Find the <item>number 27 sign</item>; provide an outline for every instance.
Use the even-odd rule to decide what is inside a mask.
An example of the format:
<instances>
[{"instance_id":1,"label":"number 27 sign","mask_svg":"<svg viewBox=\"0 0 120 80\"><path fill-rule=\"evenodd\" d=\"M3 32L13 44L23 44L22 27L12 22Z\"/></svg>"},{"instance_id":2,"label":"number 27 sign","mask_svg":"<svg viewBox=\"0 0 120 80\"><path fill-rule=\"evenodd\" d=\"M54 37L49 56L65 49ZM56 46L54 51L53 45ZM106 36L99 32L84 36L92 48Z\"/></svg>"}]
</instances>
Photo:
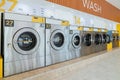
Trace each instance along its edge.
<instances>
[{"instance_id":1,"label":"number 27 sign","mask_svg":"<svg viewBox=\"0 0 120 80\"><path fill-rule=\"evenodd\" d=\"M11 2L13 4L9 7L8 11L12 11L14 9L18 2L18 0L1 0L0 3L0 12L4 12L6 10L2 7L5 6L7 2Z\"/></svg>"}]
</instances>

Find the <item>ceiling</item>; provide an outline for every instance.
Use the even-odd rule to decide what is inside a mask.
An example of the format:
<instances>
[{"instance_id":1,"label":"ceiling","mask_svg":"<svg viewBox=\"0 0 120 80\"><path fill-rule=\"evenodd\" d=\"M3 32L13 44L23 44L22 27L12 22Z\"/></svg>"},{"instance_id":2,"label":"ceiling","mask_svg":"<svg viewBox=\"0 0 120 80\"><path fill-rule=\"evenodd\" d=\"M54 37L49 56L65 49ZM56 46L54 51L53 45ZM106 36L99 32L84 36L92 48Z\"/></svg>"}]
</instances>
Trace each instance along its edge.
<instances>
[{"instance_id":1,"label":"ceiling","mask_svg":"<svg viewBox=\"0 0 120 80\"><path fill-rule=\"evenodd\" d=\"M120 0L105 0L108 2L119 9L120 9Z\"/></svg>"}]
</instances>

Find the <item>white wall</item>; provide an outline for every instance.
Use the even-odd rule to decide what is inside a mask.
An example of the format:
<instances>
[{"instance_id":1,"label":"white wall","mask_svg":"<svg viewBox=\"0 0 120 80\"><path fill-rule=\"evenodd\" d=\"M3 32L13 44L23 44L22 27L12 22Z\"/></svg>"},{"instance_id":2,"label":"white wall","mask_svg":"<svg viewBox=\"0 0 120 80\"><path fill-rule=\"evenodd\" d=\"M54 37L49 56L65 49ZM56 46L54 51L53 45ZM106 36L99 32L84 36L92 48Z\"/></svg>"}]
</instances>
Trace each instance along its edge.
<instances>
[{"instance_id":1,"label":"white wall","mask_svg":"<svg viewBox=\"0 0 120 80\"><path fill-rule=\"evenodd\" d=\"M69 20L70 22L70 24L75 25L75 21L74 16L77 16L75 17L80 18L81 23L77 25L85 26L89 26L102 28L106 28L110 30L115 30L116 28L116 26L117 22L116 22L102 18L92 15L82 12L69 8L54 4L54 3L47 2L46 0L18 0L18 4L17 5L13 11L15 13L29 14L40 16L51 17L59 19ZM11 4L12 3L7 3L4 7L5 9L9 9L8 8Z\"/></svg>"}]
</instances>

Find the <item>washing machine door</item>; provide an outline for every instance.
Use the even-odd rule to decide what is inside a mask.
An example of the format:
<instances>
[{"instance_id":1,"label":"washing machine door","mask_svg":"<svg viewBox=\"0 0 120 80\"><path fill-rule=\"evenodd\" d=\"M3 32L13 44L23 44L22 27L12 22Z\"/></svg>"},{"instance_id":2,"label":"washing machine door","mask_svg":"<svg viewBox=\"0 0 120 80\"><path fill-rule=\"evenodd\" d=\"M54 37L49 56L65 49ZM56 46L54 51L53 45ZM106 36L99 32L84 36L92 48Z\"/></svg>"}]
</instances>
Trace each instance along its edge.
<instances>
[{"instance_id":1,"label":"washing machine door","mask_svg":"<svg viewBox=\"0 0 120 80\"><path fill-rule=\"evenodd\" d=\"M91 46L92 44L92 35L88 33L88 35L87 33L84 37L84 44L87 46Z\"/></svg>"},{"instance_id":2,"label":"washing machine door","mask_svg":"<svg viewBox=\"0 0 120 80\"><path fill-rule=\"evenodd\" d=\"M73 35L72 38L72 43L73 47L77 49L80 48L81 43L81 39L80 34L77 33Z\"/></svg>"},{"instance_id":3,"label":"washing machine door","mask_svg":"<svg viewBox=\"0 0 120 80\"><path fill-rule=\"evenodd\" d=\"M100 34L96 34L95 37L95 44L98 45L102 43L102 36Z\"/></svg>"},{"instance_id":4,"label":"washing machine door","mask_svg":"<svg viewBox=\"0 0 120 80\"><path fill-rule=\"evenodd\" d=\"M116 36L118 42L119 39L119 35Z\"/></svg>"},{"instance_id":5,"label":"washing machine door","mask_svg":"<svg viewBox=\"0 0 120 80\"><path fill-rule=\"evenodd\" d=\"M103 35L99 34L99 43L102 44L102 36Z\"/></svg>"},{"instance_id":6,"label":"washing machine door","mask_svg":"<svg viewBox=\"0 0 120 80\"><path fill-rule=\"evenodd\" d=\"M106 37L106 42L109 43L111 42L110 36L107 34Z\"/></svg>"},{"instance_id":7,"label":"washing machine door","mask_svg":"<svg viewBox=\"0 0 120 80\"><path fill-rule=\"evenodd\" d=\"M106 34L103 34L103 44L107 43L106 42Z\"/></svg>"},{"instance_id":8,"label":"washing machine door","mask_svg":"<svg viewBox=\"0 0 120 80\"><path fill-rule=\"evenodd\" d=\"M101 35L97 34L95 36L95 44L98 45L100 44L100 40L99 42L100 38L100 36Z\"/></svg>"},{"instance_id":9,"label":"washing machine door","mask_svg":"<svg viewBox=\"0 0 120 80\"><path fill-rule=\"evenodd\" d=\"M64 48L65 44L65 35L63 31L61 30L56 30L52 32L50 42L53 49L58 50L62 50L60 49Z\"/></svg>"},{"instance_id":10,"label":"washing machine door","mask_svg":"<svg viewBox=\"0 0 120 80\"><path fill-rule=\"evenodd\" d=\"M14 36L13 39L13 46L14 48L18 53L27 55L32 54L38 49L40 42L40 37L38 33L36 33L38 32L31 28L21 28L23 29L18 30Z\"/></svg>"},{"instance_id":11,"label":"washing machine door","mask_svg":"<svg viewBox=\"0 0 120 80\"><path fill-rule=\"evenodd\" d=\"M112 41L114 42L116 39L117 38L113 35Z\"/></svg>"}]
</instances>

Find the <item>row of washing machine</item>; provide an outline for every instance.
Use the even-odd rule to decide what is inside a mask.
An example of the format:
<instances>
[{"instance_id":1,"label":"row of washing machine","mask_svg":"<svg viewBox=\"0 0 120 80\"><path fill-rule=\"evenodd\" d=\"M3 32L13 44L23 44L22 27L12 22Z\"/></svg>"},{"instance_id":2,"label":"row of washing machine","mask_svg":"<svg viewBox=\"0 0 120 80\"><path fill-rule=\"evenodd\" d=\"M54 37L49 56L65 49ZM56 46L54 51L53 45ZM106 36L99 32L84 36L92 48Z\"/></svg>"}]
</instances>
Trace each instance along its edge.
<instances>
[{"instance_id":1,"label":"row of washing machine","mask_svg":"<svg viewBox=\"0 0 120 80\"><path fill-rule=\"evenodd\" d=\"M112 41L110 35L106 33L108 32L103 32L93 31L83 31L83 36L82 37L83 41L82 39L82 45L80 46L82 46L81 50L81 54L82 56L87 55L94 53L95 53L106 50L107 48L107 44L108 44Z\"/></svg>"},{"instance_id":2,"label":"row of washing machine","mask_svg":"<svg viewBox=\"0 0 120 80\"><path fill-rule=\"evenodd\" d=\"M107 43L109 43L111 42L111 38L110 37L107 33L103 32L81 31L78 30L78 26L61 26L61 20L58 20L46 18L45 23L39 23L39 19L41 22L41 19L37 18L33 21L32 16L24 15L9 13L1 13L0 18L1 16L1 29L0 27L1 33L1 55L3 58L3 64L4 70L3 68L4 76L4 77L23 72L51 65L57 63L69 60L83 56L88 55L92 53L98 52L106 49Z\"/></svg>"},{"instance_id":3,"label":"row of washing machine","mask_svg":"<svg viewBox=\"0 0 120 80\"><path fill-rule=\"evenodd\" d=\"M16 74L27 71L51 65L57 63L72 59L76 57L80 57L80 47L77 46L80 45L80 35L81 33L79 31L75 30L70 30L70 27L68 26L61 26L62 21L60 20L51 19L47 18L35 17L29 15L25 15L10 13L1 13L0 16L1 23L0 32L1 33L0 40L1 42L0 47L1 45L0 52L1 52L0 56L2 56L3 60L3 73L4 77L10 76L11 75Z\"/></svg>"}]
</instances>

